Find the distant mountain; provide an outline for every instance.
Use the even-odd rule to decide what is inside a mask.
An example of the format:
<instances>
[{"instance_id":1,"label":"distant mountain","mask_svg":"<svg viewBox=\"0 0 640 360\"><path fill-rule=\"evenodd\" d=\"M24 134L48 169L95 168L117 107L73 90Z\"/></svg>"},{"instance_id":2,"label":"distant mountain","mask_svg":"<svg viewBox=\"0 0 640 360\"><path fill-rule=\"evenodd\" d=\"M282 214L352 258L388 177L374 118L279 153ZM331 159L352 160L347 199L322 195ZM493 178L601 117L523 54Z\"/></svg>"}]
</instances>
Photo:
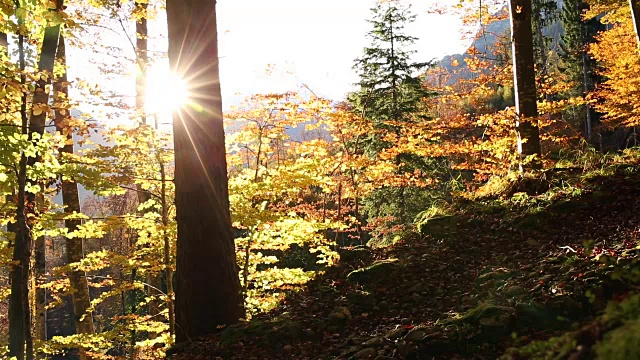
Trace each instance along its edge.
<instances>
[{"instance_id":1,"label":"distant mountain","mask_svg":"<svg viewBox=\"0 0 640 360\"><path fill-rule=\"evenodd\" d=\"M500 41L508 41L510 34L510 20L508 18L501 20L492 22L482 27L469 47L469 50L474 49L478 54L482 54L488 58L494 58L493 51L500 43ZM450 74L445 83L440 85L451 85L461 79L468 79L473 75L468 69L465 59L472 57L468 51L463 54L454 54L445 56L437 63L436 68L442 69L446 74ZM558 20L542 31L544 35L553 39L552 47L557 47L563 33L562 24L560 20ZM560 12L562 8L563 0L556 0ZM431 77L430 81L438 83L438 79Z\"/></svg>"}]
</instances>

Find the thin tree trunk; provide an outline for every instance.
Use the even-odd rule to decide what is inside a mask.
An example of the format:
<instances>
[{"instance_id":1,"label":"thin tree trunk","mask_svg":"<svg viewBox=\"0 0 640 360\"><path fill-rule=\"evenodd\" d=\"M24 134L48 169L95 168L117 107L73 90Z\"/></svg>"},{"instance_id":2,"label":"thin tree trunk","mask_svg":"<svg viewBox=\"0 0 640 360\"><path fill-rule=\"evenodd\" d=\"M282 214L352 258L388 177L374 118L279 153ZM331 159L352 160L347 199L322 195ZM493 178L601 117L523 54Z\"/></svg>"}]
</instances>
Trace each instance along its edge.
<instances>
[{"instance_id":1,"label":"thin tree trunk","mask_svg":"<svg viewBox=\"0 0 640 360\"><path fill-rule=\"evenodd\" d=\"M62 75L56 79L53 85L54 91L55 123L56 131L67 135L67 144L59 151L64 154L73 154L74 150L72 130L65 121L68 117L68 84L66 68L66 57L64 36L60 36L58 45L57 58L65 69ZM92 315L88 310L90 306L90 297L87 279L84 272L76 270L69 273L70 282L76 334L94 334L94 328ZM61 182L62 194L65 216L81 212L77 182L73 180L63 178ZM78 263L83 259L83 240L79 238L65 238L67 264ZM75 231L82 222L78 219L65 219L65 226L69 232ZM78 352L81 360L90 359L83 350Z\"/></svg>"},{"instance_id":2,"label":"thin tree trunk","mask_svg":"<svg viewBox=\"0 0 640 360\"><path fill-rule=\"evenodd\" d=\"M42 137L45 127L47 114L46 107L48 103L50 93L47 88L52 83L53 70L60 31L60 25L56 25L45 28L38 66L40 78L36 83L35 90L33 94L31 114L29 121L29 135L38 134ZM46 302L45 290L38 287L38 283L44 275L46 263L45 254L45 240L42 236L35 239L34 256L33 279L31 283L34 290L34 297L31 301L35 317L34 330L36 338L42 340L46 338L45 310ZM27 193L28 210L34 215L38 214L38 203L43 201L42 194ZM34 166L41 159L39 154L33 157L29 157L27 161L28 167ZM59 0L56 3L56 8L51 10L58 11L62 9L63 2ZM28 340L27 347L32 346Z\"/></svg>"},{"instance_id":3,"label":"thin tree trunk","mask_svg":"<svg viewBox=\"0 0 640 360\"><path fill-rule=\"evenodd\" d=\"M179 342L217 331L219 326L235 323L244 315L229 209L228 185L219 70L215 1L183 0L167 0L167 11L169 42L169 59L172 69L189 83L191 99L201 111L187 109L174 111L174 126L175 170L177 234L176 335Z\"/></svg>"},{"instance_id":4,"label":"thin tree trunk","mask_svg":"<svg viewBox=\"0 0 640 360\"><path fill-rule=\"evenodd\" d=\"M531 162L525 166L536 169L541 167L540 159L541 153L539 131L536 117L538 116L536 100L537 96L536 92L533 47L533 39L531 23L531 17L532 11L531 0L510 0L513 65L516 112L518 116L516 127L518 138L518 152L520 156L520 169L523 170L525 157L534 156Z\"/></svg>"},{"instance_id":5,"label":"thin tree trunk","mask_svg":"<svg viewBox=\"0 0 640 360\"><path fill-rule=\"evenodd\" d=\"M137 65L136 80L136 117L140 125L147 125L147 119L145 109L146 86L148 59L148 41L147 16L148 2L135 2L136 16L140 16L136 21L136 61Z\"/></svg>"},{"instance_id":6,"label":"thin tree trunk","mask_svg":"<svg viewBox=\"0 0 640 360\"><path fill-rule=\"evenodd\" d=\"M163 227L163 257L165 270L165 274L167 286L167 301L169 324L170 341L172 341L175 334L175 321L174 298L173 274L171 259L171 250L169 238L167 234L167 230L169 223L168 209L169 205L166 198L167 191L166 186L166 173L164 164L159 155L158 158L160 167L161 185L161 197L162 215L161 219Z\"/></svg>"},{"instance_id":7,"label":"thin tree trunk","mask_svg":"<svg viewBox=\"0 0 640 360\"><path fill-rule=\"evenodd\" d=\"M14 357L18 360L23 360L26 355L27 359L32 358L34 354L25 354L28 350L27 342L30 335L31 314L28 302L28 290L29 264L32 242L31 233L27 223L25 199L27 176L27 158L23 153L20 158L17 173L17 188L16 233L12 258L13 263L10 269L11 289L9 300L9 357ZM20 110L21 118L21 130L23 134L28 134L28 121L26 104L28 95L23 91ZM24 36L18 33L19 68L24 71L26 65ZM19 77L22 85L26 85L26 77L23 72Z\"/></svg>"},{"instance_id":8,"label":"thin tree trunk","mask_svg":"<svg viewBox=\"0 0 640 360\"><path fill-rule=\"evenodd\" d=\"M6 33L0 32L0 54L7 54L8 52L8 37Z\"/></svg>"},{"instance_id":9,"label":"thin tree trunk","mask_svg":"<svg viewBox=\"0 0 640 360\"><path fill-rule=\"evenodd\" d=\"M146 87L148 71L148 28L147 23L148 1L135 2L136 22L136 61L138 69L136 76L136 118L140 127L148 124L146 109ZM160 274L148 271L146 280L148 285L146 291L148 296L155 296L159 294L158 290L162 285L162 280ZM139 205L146 202L150 199L150 194L138 185L137 191ZM148 314L153 315L159 313L159 304L158 300L152 300L148 302Z\"/></svg>"},{"instance_id":10,"label":"thin tree trunk","mask_svg":"<svg viewBox=\"0 0 640 360\"><path fill-rule=\"evenodd\" d=\"M583 85L583 93L586 97L590 89L589 84L589 77L588 60L588 56L586 51L582 51L581 57L582 59ZM585 137L587 141L590 141L592 137L592 129L593 123L591 106L587 102L585 105L585 110L586 114L585 119Z\"/></svg>"}]
</instances>

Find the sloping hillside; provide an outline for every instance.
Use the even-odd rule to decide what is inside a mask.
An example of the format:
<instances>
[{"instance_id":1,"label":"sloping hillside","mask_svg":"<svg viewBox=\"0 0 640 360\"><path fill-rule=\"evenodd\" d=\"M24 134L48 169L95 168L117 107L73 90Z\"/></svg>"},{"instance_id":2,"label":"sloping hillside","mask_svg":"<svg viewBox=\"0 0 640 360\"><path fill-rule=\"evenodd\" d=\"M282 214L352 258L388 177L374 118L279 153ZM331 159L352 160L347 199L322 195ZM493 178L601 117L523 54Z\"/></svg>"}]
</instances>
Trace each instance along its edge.
<instances>
[{"instance_id":1,"label":"sloping hillside","mask_svg":"<svg viewBox=\"0 0 640 360\"><path fill-rule=\"evenodd\" d=\"M568 332L568 340L552 340L509 352L506 359L544 358L546 352L558 351L553 344L564 344L558 359L587 359L595 357L592 346L602 339L605 333L624 325L625 321L609 322L598 317L610 301L622 301L640 286L640 263L637 256L640 215L636 210L640 204L640 176L635 165L616 167L609 175L584 176L575 169L548 171L543 177L514 183L509 192L514 194L509 200L491 199L458 202L456 215L439 219L422 227L422 235L407 239L388 248L373 250L363 247L342 249L342 260L339 266L328 271L302 292L292 293L278 309L244 324L233 326L216 335L176 347L172 359L494 359L509 349ZM607 347L604 340L595 350Z\"/></svg>"}]
</instances>

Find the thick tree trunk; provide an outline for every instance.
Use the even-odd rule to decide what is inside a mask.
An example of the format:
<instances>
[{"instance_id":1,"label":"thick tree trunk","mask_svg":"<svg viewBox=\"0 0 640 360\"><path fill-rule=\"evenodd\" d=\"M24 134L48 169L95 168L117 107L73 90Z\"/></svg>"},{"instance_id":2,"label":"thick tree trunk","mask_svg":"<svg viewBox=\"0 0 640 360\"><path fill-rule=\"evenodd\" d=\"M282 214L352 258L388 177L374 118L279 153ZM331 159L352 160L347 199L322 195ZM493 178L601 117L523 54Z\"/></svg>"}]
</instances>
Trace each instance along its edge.
<instances>
[{"instance_id":1,"label":"thick tree trunk","mask_svg":"<svg viewBox=\"0 0 640 360\"><path fill-rule=\"evenodd\" d=\"M88 310L90 306L90 297L87 279L83 271L70 271L69 278L71 289L75 329L77 334L94 334L94 329L92 315ZM68 142L59 152L73 155L74 151L72 132L65 121L68 117L68 85L66 70L53 84L54 92L55 122L56 131L67 135ZM81 212L77 182L73 180L62 179L61 183L64 208L65 215ZM83 240L79 238L65 238L67 264L80 262L83 257ZM57 57L66 69L65 46L64 38L60 35L58 47ZM79 219L65 219L65 227L71 232L75 231L81 223ZM79 354L81 360L90 358L81 350Z\"/></svg>"},{"instance_id":2,"label":"thick tree trunk","mask_svg":"<svg viewBox=\"0 0 640 360\"><path fill-rule=\"evenodd\" d=\"M539 169L541 153L539 131L536 118L538 114L537 109L533 46L533 37L531 23L531 17L532 11L531 0L510 0L513 65L516 111L518 116L516 127L518 138L518 151L521 158L520 166L522 171L523 159L534 154L535 158L526 166Z\"/></svg>"},{"instance_id":3,"label":"thick tree trunk","mask_svg":"<svg viewBox=\"0 0 640 360\"><path fill-rule=\"evenodd\" d=\"M189 82L190 101L196 104L174 112L175 181L176 191L176 216L178 225L176 285L176 325L177 342L214 332L221 325L228 325L236 322L244 315L229 209L228 186L218 58L215 0L167 0L167 9L169 44L169 60L173 71Z\"/></svg>"},{"instance_id":4,"label":"thick tree trunk","mask_svg":"<svg viewBox=\"0 0 640 360\"><path fill-rule=\"evenodd\" d=\"M629 0L629 3L631 11L632 18L636 35L637 44L640 49L640 0Z\"/></svg>"}]
</instances>

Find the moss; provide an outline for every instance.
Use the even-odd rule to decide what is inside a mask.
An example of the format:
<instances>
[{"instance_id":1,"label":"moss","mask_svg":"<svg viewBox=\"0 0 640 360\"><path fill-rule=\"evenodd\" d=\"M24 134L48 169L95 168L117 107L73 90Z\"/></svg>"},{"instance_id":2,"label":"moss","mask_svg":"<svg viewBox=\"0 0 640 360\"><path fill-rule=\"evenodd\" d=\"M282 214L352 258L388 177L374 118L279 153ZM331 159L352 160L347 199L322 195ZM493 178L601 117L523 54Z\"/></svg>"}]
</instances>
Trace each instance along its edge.
<instances>
[{"instance_id":1,"label":"moss","mask_svg":"<svg viewBox=\"0 0 640 360\"><path fill-rule=\"evenodd\" d=\"M398 259L388 259L374 262L373 264L367 267L355 270L351 272L347 275L347 281L360 284L364 283L381 281L387 278L398 266Z\"/></svg>"},{"instance_id":2,"label":"moss","mask_svg":"<svg viewBox=\"0 0 640 360\"><path fill-rule=\"evenodd\" d=\"M626 299L622 302L618 303L614 302L610 302L605 311L603 318L608 321L619 321L640 320L640 294L635 294Z\"/></svg>"},{"instance_id":3,"label":"moss","mask_svg":"<svg viewBox=\"0 0 640 360\"><path fill-rule=\"evenodd\" d=\"M526 359L533 360L555 360L566 359L569 354L574 351L576 344L575 340L568 336L561 337L553 337L547 340L541 341L535 341L519 348L511 348L507 350L503 356L499 357L499 360Z\"/></svg>"},{"instance_id":4,"label":"moss","mask_svg":"<svg viewBox=\"0 0 640 360\"><path fill-rule=\"evenodd\" d=\"M598 359L607 360L629 360L640 359L640 320L636 320L632 321L629 321L617 329L606 334L603 340L596 345L595 349Z\"/></svg>"},{"instance_id":5,"label":"moss","mask_svg":"<svg viewBox=\"0 0 640 360\"><path fill-rule=\"evenodd\" d=\"M451 235L456 233L456 216L450 215L444 215L436 217L423 219L419 219L416 221L417 227L419 232L422 236L429 235L436 238L440 238L447 237Z\"/></svg>"}]
</instances>

